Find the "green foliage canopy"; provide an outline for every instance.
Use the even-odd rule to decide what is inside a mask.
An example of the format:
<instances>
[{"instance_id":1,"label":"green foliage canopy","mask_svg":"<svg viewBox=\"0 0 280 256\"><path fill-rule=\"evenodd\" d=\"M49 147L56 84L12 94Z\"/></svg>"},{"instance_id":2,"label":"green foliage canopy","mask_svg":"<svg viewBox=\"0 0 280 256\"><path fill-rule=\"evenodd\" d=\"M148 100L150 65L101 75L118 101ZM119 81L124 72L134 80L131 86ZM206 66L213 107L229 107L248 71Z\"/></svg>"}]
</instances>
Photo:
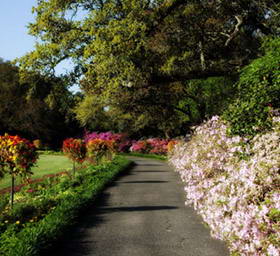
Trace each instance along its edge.
<instances>
[{"instance_id":1,"label":"green foliage canopy","mask_svg":"<svg viewBox=\"0 0 280 256\"><path fill-rule=\"evenodd\" d=\"M78 117L84 124L93 119L98 109L108 106L120 116L128 113L131 119L138 120L135 124L145 120L144 125L155 126L160 129L171 130L184 124L179 115L186 115L185 119L192 120L193 97L189 96L188 80L212 77L226 77L231 73L235 74L259 54L260 39L264 35L277 33L277 2L266 0L252 1L246 0L224 1L141 0L40 0L33 10L36 16L35 22L29 25L30 34L40 39L34 51L19 59L22 77L26 72L35 71L45 75L52 75L57 65L66 59L71 59L74 64L73 70L68 75L69 81L78 81L86 96L81 106L77 108ZM199 115L205 117L204 112ZM198 101L195 106L201 105Z\"/></svg>"},{"instance_id":2,"label":"green foliage canopy","mask_svg":"<svg viewBox=\"0 0 280 256\"><path fill-rule=\"evenodd\" d=\"M271 123L273 114L272 113L273 109L280 109L280 104L279 100L280 96L280 38L275 38L266 41L263 47L265 55L255 60L249 65L243 69L237 86L238 92L238 97L230 106L228 110L224 114L224 118L231 123L231 134L252 135L258 132L261 132L271 127Z\"/></svg>"},{"instance_id":3,"label":"green foliage canopy","mask_svg":"<svg viewBox=\"0 0 280 256\"><path fill-rule=\"evenodd\" d=\"M30 73L25 75L25 81L20 80L18 68L14 65L8 62L3 61L0 65L0 134L8 133L21 135L30 139L40 139L45 143L60 147L61 139L70 134L77 131L78 126L74 120L74 116L71 110L75 103L75 97L68 91L67 87L62 79L53 77L44 77L38 74Z\"/></svg>"}]
</instances>

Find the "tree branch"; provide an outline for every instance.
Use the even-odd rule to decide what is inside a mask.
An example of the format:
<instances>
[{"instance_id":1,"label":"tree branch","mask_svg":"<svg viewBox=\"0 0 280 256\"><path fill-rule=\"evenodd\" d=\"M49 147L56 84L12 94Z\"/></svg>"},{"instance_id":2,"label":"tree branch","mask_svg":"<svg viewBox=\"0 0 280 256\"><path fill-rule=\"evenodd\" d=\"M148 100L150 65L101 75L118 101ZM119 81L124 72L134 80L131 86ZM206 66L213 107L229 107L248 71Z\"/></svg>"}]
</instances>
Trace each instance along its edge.
<instances>
[{"instance_id":1,"label":"tree branch","mask_svg":"<svg viewBox=\"0 0 280 256\"><path fill-rule=\"evenodd\" d=\"M236 37L240 30L240 28L243 24L243 17L241 16L237 16L236 14L235 19L237 20L237 24L235 25L235 29L232 34L230 34L228 39L227 40L225 44L225 46L228 46L231 41Z\"/></svg>"}]
</instances>

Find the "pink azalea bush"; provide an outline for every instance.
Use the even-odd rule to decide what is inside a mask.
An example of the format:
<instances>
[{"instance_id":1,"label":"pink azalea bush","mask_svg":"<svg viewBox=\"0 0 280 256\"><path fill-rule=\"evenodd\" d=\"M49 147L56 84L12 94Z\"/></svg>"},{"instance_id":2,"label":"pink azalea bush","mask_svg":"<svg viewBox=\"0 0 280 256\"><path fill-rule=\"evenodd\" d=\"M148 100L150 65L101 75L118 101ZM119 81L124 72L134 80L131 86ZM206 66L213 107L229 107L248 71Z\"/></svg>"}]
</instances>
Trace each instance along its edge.
<instances>
[{"instance_id":1,"label":"pink azalea bush","mask_svg":"<svg viewBox=\"0 0 280 256\"><path fill-rule=\"evenodd\" d=\"M169 140L157 138L152 138L145 140L141 140L133 142L131 147L130 150L132 152L142 153L146 153L162 155L166 155L168 150L168 146Z\"/></svg>"},{"instance_id":2,"label":"pink azalea bush","mask_svg":"<svg viewBox=\"0 0 280 256\"><path fill-rule=\"evenodd\" d=\"M227 241L233 255L259 256L263 255L274 256L280 256L280 119L274 118L274 130L268 133L255 136L250 142L244 138L237 136L231 137L227 136L227 126L218 116L197 127L190 141L178 143L170 155L169 161L181 175L182 180L186 183L185 189L186 195L186 204L192 204L209 226L213 237Z\"/></svg>"},{"instance_id":3,"label":"pink azalea bush","mask_svg":"<svg viewBox=\"0 0 280 256\"><path fill-rule=\"evenodd\" d=\"M147 140L147 142L151 145L152 149L151 148L150 153L154 154L165 155L166 155L168 150L167 146L169 142L169 140L162 139L156 138L152 138Z\"/></svg>"},{"instance_id":4,"label":"pink azalea bush","mask_svg":"<svg viewBox=\"0 0 280 256\"><path fill-rule=\"evenodd\" d=\"M135 141L133 142L131 148L130 146L130 150L131 152L142 153L149 153L151 149L150 145L146 142L148 141L142 140L138 140L140 141Z\"/></svg>"},{"instance_id":5,"label":"pink azalea bush","mask_svg":"<svg viewBox=\"0 0 280 256\"><path fill-rule=\"evenodd\" d=\"M85 143L87 143L90 141L98 139L98 140L109 141L114 142L115 147L118 152L128 152L130 147L132 144L131 140L127 138L127 135L123 133L113 133L109 131L107 132L100 132L102 133L94 132L91 133L87 132L86 133L84 137Z\"/></svg>"}]
</instances>

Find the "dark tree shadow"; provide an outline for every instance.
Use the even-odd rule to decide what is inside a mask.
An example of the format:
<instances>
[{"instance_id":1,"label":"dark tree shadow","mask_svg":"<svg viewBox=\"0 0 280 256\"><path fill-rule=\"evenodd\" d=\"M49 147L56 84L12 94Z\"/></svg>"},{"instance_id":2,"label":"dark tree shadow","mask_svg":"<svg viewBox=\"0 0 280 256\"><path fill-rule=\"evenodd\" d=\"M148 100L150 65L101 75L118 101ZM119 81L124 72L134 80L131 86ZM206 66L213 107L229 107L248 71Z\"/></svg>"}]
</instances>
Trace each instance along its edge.
<instances>
[{"instance_id":1,"label":"dark tree shadow","mask_svg":"<svg viewBox=\"0 0 280 256\"><path fill-rule=\"evenodd\" d=\"M162 205L164 206L144 206L126 207L111 207L100 209L99 212L103 214L105 213L105 214L113 212L131 212L148 211L154 211L167 210L171 210L178 209L178 207L172 206L168 206Z\"/></svg>"}]
</instances>

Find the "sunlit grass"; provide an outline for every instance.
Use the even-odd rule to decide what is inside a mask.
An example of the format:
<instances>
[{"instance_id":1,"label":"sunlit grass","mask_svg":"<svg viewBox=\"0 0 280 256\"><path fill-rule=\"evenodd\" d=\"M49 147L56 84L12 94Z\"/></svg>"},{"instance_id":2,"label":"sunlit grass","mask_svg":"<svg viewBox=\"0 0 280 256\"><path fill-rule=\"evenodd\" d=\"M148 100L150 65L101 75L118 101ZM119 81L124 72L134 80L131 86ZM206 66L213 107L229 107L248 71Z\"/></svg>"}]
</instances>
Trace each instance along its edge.
<instances>
[{"instance_id":1,"label":"sunlit grass","mask_svg":"<svg viewBox=\"0 0 280 256\"><path fill-rule=\"evenodd\" d=\"M38 160L36 166L35 165L32 169L33 174L34 173L31 178L34 179L39 178L45 175L50 174L58 173L59 172L72 169L72 162L66 157L62 155L49 155L41 154ZM6 188L10 186L11 183L11 179L9 175L7 175L2 179L0 181L0 189ZM21 182L19 178L16 180L16 184L20 184Z\"/></svg>"}]
</instances>

